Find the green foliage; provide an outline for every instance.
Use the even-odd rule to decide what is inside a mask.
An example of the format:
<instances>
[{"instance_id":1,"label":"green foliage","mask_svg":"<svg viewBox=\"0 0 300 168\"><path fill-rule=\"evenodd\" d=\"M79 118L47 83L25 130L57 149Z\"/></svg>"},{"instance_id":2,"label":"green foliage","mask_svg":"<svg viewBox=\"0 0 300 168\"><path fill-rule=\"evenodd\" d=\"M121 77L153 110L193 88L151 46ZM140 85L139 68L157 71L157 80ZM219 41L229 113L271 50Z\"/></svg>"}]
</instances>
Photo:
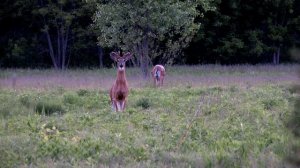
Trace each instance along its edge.
<instances>
[{"instance_id":1,"label":"green foliage","mask_svg":"<svg viewBox=\"0 0 300 168\"><path fill-rule=\"evenodd\" d=\"M141 108L146 109L150 107L150 102L148 98L142 98L138 100L136 104L137 107L143 107Z\"/></svg>"},{"instance_id":2,"label":"green foliage","mask_svg":"<svg viewBox=\"0 0 300 168\"><path fill-rule=\"evenodd\" d=\"M297 27L299 20L295 19L300 15L297 11L300 3L293 0L248 1L232 0L230 1L213 1L213 6L216 6L216 10L205 12L201 28L198 32L194 41L188 51L188 54L195 56L188 58L194 63L197 61L201 63L212 62L231 64L237 62L241 63L246 62L258 63L259 62L273 62L274 53L280 57L280 60L287 60L290 56L287 51L294 45L299 45L299 38L294 35L300 36ZM204 53L200 56L189 52L197 52ZM198 50L193 50L194 46L198 48Z\"/></svg>"},{"instance_id":3,"label":"green foliage","mask_svg":"<svg viewBox=\"0 0 300 168\"><path fill-rule=\"evenodd\" d=\"M186 63L190 64L207 63L224 63L228 64L239 63L260 63L271 62L274 55L280 48L280 61L291 61L289 49L300 46L299 40L300 28L300 2L295 0L276 0L248 1L232 0L228 1L214 0L194 0L186 1L174 0L162 1L154 0L140 1L136 0L128 2L124 0L102 1L63 0L65 1L43 0L36 1L28 0L3 1L0 10L0 22L1 26L0 39L0 67L51 67L53 60L49 57L50 49L45 33L48 29L54 50L54 55L58 55L59 49L63 48L61 41L59 46L59 39L66 39L63 44L67 46L65 64L72 67L95 67L99 64L106 66L111 66L111 60L105 55L113 49L132 50L137 58L133 60L134 65L163 63ZM96 14L98 3L100 13ZM147 58L140 59L142 54ZM97 46L97 40L102 47ZM92 27L93 20L96 21Z\"/></svg>"},{"instance_id":4,"label":"green foliage","mask_svg":"<svg viewBox=\"0 0 300 168\"><path fill-rule=\"evenodd\" d=\"M262 41L263 37L263 32L259 30L250 30L247 35L249 41L248 46L249 44L249 53L254 56L257 55L259 56L263 54L265 49L266 49L266 43L265 45Z\"/></svg>"},{"instance_id":5,"label":"green foliage","mask_svg":"<svg viewBox=\"0 0 300 168\"><path fill-rule=\"evenodd\" d=\"M96 8L95 2L87 3L81 0L70 1L70 0L59 1L47 0L34 1L26 0L17 0L13 2L3 2L0 8L3 17L0 18L0 24L2 25L2 29L0 37L0 67L50 67L53 63L49 55L50 53L49 45L46 37L44 33L48 31L51 38L54 50L54 54L58 55L58 50L67 46L66 53L72 52L65 57L72 55L72 61L67 62L70 58L66 60L66 64L72 66L76 65L85 66L89 65L94 67L98 62L98 57L96 41L96 36L90 26L92 22L92 17L95 12ZM62 38L67 40L69 42L62 45L63 41ZM60 42L56 40L61 40Z\"/></svg>"},{"instance_id":6,"label":"green foliage","mask_svg":"<svg viewBox=\"0 0 300 168\"><path fill-rule=\"evenodd\" d=\"M270 26L269 30L270 32L268 36L270 39L271 40L275 42L283 42L284 39L287 34L287 27L279 26L275 26L274 25Z\"/></svg>"},{"instance_id":7,"label":"green foliage","mask_svg":"<svg viewBox=\"0 0 300 168\"><path fill-rule=\"evenodd\" d=\"M77 91L78 96L86 96L89 92L90 91L83 89L81 89Z\"/></svg>"},{"instance_id":8,"label":"green foliage","mask_svg":"<svg viewBox=\"0 0 300 168\"><path fill-rule=\"evenodd\" d=\"M300 99L298 94L295 104L295 108L293 116L292 114L291 123L291 128L293 128L293 130L294 134L298 137L300 137ZM297 86L297 92L299 95L300 91L300 86Z\"/></svg>"},{"instance_id":9,"label":"green foliage","mask_svg":"<svg viewBox=\"0 0 300 168\"><path fill-rule=\"evenodd\" d=\"M226 55L225 59L229 59L230 57L234 56L241 51L244 47L244 43L241 39L233 37L229 37L227 40L227 38L220 42L222 43L220 47L214 51L221 55L225 54Z\"/></svg>"},{"instance_id":10,"label":"green foliage","mask_svg":"<svg viewBox=\"0 0 300 168\"><path fill-rule=\"evenodd\" d=\"M21 103L23 105L27 107L29 107L33 104L29 95L27 94L23 94L25 95L21 95L19 99L19 100Z\"/></svg>"},{"instance_id":11,"label":"green foliage","mask_svg":"<svg viewBox=\"0 0 300 168\"><path fill-rule=\"evenodd\" d=\"M60 103L57 102L52 100L41 100L37 102L35 109L38 114L49 115L51 115L55 113L60 114L65 112L65 111Z\"/></svg>"},{"instance_id":12,"label":"green foliage","mask_svg":"<svg viewBox=\"0 0 300 168\"><path fill-rule=\"evenodd\" d=\"M141 58L144 54L147 60L148 55L152 60L157 56L163 56L164 59L170 62L178 55L183 48L187 46L200 26L200 24L195 22L196 17L200 15L195 8L199 6L207 9L209 5L207 0L193 1L180 1L176 0L162 1L153 0L141 1L136 0L132 1L117 0L108 2L100 3L98 5L97 11L94 17L95 28L99 30L99 35L98 40L100 45L110 47L120 47L125 50L130 50L138 55L136 56Z\"/></svg>"},{"instance_id":13,"label":"green foliage","mask_svg":"<svg viewBox=\"0 0 300 168\"><path fill-rule=\"evenodd\" d=\"M10 114L10 108L7 106L2 106L0 110L1 114L1 117L5 118L9 116Z\"/></svg>"},{"instance_id":14,"label":"green foliage","mask_svg":"<svg viewBox=\"0 0 300 168\"><path fill-rule=\"evenodd\" d=\"M14 167L34 165L41 167L48 165L95 167L107 166L138 167L206 167L249 167L256 165L267 167L274 165L285 165L283 160L286 155L292 153L285 144L296 143L295 139L285 128L284 123L290 119L290 113L293 109L293 101L296 97L295 92L291 92L287 86L269 84L249 87L232 86L200 87L190 86L164 87L160 89L149 87L144 87L130 90L127 107L125 113L118 113L112 112L109 103L108 91L84 90L50 89L37 91L33 90L24 90L12 91L0 90L1 109L0 128L0 152L6 155L0 155L0 161L7 167ZM189 73L188 69L169 68L172 73ZM58 111L67 112L63 115L50 115ZM36 115L36 110L40 114L44 113L49 115ZM4 108L9 115L2 114ZM220 75L216 70L214 75Z\"/></svg>"},{"instance_id":15,"label":"green foliage","mask_svg":"<svg viewBox=\"0 0 300 168\"><path fill-rule=\"evenodd\" d=\"M296 167L300 165L300 142L299 144L300 136L300 85L298 84L294 86L289 88L289 92L292 94L295 94L296 96L294 104L294 109L286 125L288 125L287 126L291 133L292 132L297 140L298 143L293 143L289 144L289 149L292 151L287 157L288 162L292 164L292 165ZM291 50L291 54L295 60L299 61L300 59L299 50L298 48L294 48L292 52Z\"/></svg>"},{"instance_id":16,"label":"green foliage","mask_svg":"<svg viewBox=\"0 0 300 168\"><path fill-rule=\"evenodd\" d=\"M69 93L65 94L64 95L64 103L73 104L75 104L79 102L80 101L79 97L75 94Z\"/></svg>"}]
</instances>

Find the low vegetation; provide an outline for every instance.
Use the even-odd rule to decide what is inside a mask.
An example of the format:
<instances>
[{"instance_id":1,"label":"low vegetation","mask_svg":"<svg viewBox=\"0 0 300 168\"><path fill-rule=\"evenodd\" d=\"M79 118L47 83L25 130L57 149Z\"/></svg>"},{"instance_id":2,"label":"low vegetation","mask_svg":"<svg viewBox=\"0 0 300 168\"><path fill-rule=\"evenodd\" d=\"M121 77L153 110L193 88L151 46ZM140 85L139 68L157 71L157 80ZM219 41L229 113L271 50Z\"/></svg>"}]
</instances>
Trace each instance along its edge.
<instances>
[{"instance_id":1,"label":"low vegetation","mask_svg":"<svg viewBox=\"0 0 300 168\"><path fill-rule=\"evenodd\" d=\"M285 161L286 156L291 154L291 144L299 146L299 142L286 127L286 123L290 120L297 94L289 85L277 83L273 84L268 83L259 85L237 85L203 86L181 85L177 86L167 85L161 88L154 88L148 85L137 88L131 88L126 111L122 113L112 112L109 102L108 90L94 89L72 89L64 87L54 87L50 89L12 89L4 87L0 91L0 167L105 167L190 167L283 167L288 165Z\"/></svg>"}]
</instances>

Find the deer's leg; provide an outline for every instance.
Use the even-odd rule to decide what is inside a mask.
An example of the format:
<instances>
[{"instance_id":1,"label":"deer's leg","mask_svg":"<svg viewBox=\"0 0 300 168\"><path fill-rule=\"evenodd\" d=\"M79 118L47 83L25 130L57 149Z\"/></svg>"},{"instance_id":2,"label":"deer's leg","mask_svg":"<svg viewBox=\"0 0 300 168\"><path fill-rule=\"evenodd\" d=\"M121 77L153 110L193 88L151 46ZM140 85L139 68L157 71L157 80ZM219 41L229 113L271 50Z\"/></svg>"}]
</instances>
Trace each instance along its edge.
<instances>
[{"instance_id":1,"label":"deer's leg","mask_svg":"<svg viewBox=\"0 0 300 168\"><path fill-rule=\"evenodd\" d=\"M158 77L156 77L156 86L158 87L160 82L160 78Z\"/></svg>"},{"instance_id":2,"label":"deer's leg","mask_svg":"<svg viewBox=\"0 0 300 168\"><path fill-rule=\"evenodd\" d=\"M123 111L122 106L122 101L118 101L118 111L122 112Z\"/></svg>"},{"instance_id":3,"label":"deer's leg","mask_svg":"<svg viewBox=\"0 0 300 168\"><path fill-rule=\"evenodd\" d=\"M117 103L116 108L117 106L117 111L122 111L122 102L121 101L117 101L116 105Z\"/></svg>"},{"instance_id":4,"label":"deer's leg","mask_svg":"<svg viewBox=\"0 0 300 168\"><path fill-rule=\"evenodd\" d=\"M122 110L124 111L126 107L127 99L125 99L122 103Z\"/></svg>"},{"instance_id":5,"label":"deer's leg","mask_svg":"<svg viewBox=\"0 0 300 168\"><path fill-rule=\"evenodd\" d=\"M161 86L163 86L164 77L162 77L161 80Z\"/></svg>"},{"instance_id":6,"label":"deer's leg","mask_svg":"<svg viewBox=\"0 0 300 168\"><path fill-rule=\"evenodd\" d=\"M118 111L117 106L117 104L116 100L112 100L112 108L114 111Z\"/></svg>"},{"instance_id":7,"label":"deer's leg","mask_svg":"<svg viewBox=\"0 0 300 168\"><path fill-rule=\"evenodd\" d=\"M112 100L111 102L111 107L112 111L116 111L114 102Z\"/></svg>"},{"instance_id":8,"label":"deer's leg","mask_svg":"<svg viewBox=\"0 0 300 168\"><path fill-rule=\"evenodd\" d=\"M162 78L160 76L158 79L158 87L161 86Z\"/></svg>"},{"instance_id":9,"label":"deer's leg","mask_svg":"<svg viewBox=\"0 0 300 168\"><path fill-rule=\"evenodd\" d=\"M120 101L121 112L125 111L124 110L124 100Z\"/></svg>"}]
</instances>

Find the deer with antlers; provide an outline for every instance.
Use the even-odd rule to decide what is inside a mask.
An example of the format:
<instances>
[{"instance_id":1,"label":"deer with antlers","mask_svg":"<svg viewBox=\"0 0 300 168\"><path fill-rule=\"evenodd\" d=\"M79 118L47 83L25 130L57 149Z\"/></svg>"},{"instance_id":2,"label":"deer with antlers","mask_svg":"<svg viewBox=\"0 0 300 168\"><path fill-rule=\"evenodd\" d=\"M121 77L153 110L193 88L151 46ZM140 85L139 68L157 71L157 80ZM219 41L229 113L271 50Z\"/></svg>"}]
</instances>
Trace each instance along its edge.
<instances>
[{"instance_id":1,"label":"deer with antlers","mask_svg":"<svg viewBox=\"0 0 300 168\"><path fill-rule=\"evenodd\" d=\"M110 90L110 96L112 107L115 111L124 111L126 105L128 93L128 84L126 79L125 70L125 62L132 58L132 54L128 52L127 53L123 55L122 53L118 52L112 52L110 55L111 59L117 62L117 69L118 67L117 74L117 78L115 82Z\"/></svg>"},{"instance_id":2,"label":"deer with antlers","mask_svg":"<svg viewBox=\"0 0 300 168\"><path fill-rule=\"evenodd\" d=\"M164 66L160 65L155 65L152 70L151 73L152 77L154 80L154 85L157 86L162 86L163 84L164 79L166 72L165 74L165 70Z\"/></svg>"}]
</instances>

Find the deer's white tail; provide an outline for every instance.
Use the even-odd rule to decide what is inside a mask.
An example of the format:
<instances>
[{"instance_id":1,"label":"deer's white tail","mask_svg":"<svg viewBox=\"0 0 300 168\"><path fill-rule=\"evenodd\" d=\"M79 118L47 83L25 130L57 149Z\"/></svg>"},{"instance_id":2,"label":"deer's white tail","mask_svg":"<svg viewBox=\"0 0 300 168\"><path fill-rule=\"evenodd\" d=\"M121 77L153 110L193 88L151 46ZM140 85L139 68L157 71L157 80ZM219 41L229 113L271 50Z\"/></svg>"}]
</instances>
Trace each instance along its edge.
<instances>
[{"instance_id":1,"label":"deer's white tail","mask_svg":"<svg viewBox=\"0 0 300 168\"><path fill-rule=\"evenodd\" d=\"M151 73L154 80L155 87L156 86L162 86L163 84L164 79L165 75L165 68L161 65L155 65L152 70Z\"/></svg>"}]
</instances>

